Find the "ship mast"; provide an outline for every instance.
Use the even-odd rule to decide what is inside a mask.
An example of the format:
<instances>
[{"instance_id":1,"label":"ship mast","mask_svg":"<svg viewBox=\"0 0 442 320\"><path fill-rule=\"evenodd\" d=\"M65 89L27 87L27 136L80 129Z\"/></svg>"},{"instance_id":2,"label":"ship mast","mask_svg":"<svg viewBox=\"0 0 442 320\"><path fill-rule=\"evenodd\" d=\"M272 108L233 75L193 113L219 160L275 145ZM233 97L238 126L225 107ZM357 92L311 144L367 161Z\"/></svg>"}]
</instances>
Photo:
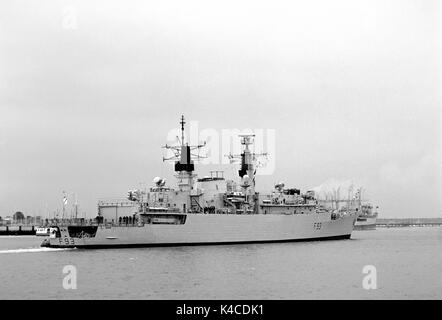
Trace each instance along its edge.
<instances>
[{"instance_id":1,"label":"ship mast","mask_svg":"<svg viewBox=\"0 0 442 320\"><path fill-rule=\"evenodd\" d=\"M170 150L175 154L168 158L163 157L163 161L175 161L175 172L177 172L176 176L178 180L178 184L180 191L189 191L193 190L194 178L197 176L193 173L194 171L194 160L198 160L204 157L199 154L200 149L205 146L205 143L192 146L185 142L185 120L183 114L180 121L181 129L181 140L177 137L179 141L179 146L172 146L166 144L163 148ZM191 152L195 150L199 150L197 154Z\"/></svg>"},{"instance_id":2,"label":"ship mast","mask_svg":"<svg viewBox=\"0 0 442 320\"><path fill-rule=\"evenodd\" d=\"M227 156L232 164L236 159L241 161L240 168L238 172L241 179L241 186L246 197L246 202L253 206L254 197L255 193L255 181L256 169L255 164L258 156L267 156L267 153L255 153L250 150L249 145L253 145L254 141L253 140L255 136L254 134L244 134L239 136L243 149L242 153L238 155L229 154Z\"/></svg>"},{"instance_id":3,"label":"ship mast","mask_svg":"<svg viewBox=\"0 0 442 320\"><path fill-rule=\"evenodd\" d=\"M180 123L181 125L181 141L183 145L184 143L184 133L185 131L184 126L185 124L184 115L182 115Z\"/></svg>"}]
</instances>

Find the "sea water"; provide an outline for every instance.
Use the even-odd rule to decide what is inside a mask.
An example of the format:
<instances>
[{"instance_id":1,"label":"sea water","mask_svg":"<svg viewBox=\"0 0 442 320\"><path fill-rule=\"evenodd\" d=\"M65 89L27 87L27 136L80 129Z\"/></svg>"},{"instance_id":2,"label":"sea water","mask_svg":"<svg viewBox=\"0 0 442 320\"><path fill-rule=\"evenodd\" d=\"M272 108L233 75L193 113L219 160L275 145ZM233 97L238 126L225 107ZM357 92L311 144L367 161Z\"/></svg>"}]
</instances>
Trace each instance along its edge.
<instances>
[{"instance_id":1,"label":"sea water","mask_svg":"<svg viewBox=\"0 0 442 320\"><path fill-rule=\"evenodd\" d=\"M42 237L27 236L13 237L0 237L0 299L442 299L442 227L415 227L411 228L380 228L370 231L353 231L351 240L322 241L285 243L149 248L88 250L84 249L62 249L40 248Z\"/></svg>"}]
</instances>

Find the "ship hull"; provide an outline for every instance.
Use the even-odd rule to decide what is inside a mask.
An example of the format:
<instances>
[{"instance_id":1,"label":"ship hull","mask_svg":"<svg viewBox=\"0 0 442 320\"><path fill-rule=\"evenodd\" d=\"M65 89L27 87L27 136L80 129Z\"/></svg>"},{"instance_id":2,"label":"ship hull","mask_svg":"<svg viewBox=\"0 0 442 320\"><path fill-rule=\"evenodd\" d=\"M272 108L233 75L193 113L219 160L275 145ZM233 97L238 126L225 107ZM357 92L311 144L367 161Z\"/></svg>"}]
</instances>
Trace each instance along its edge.
<instances>
[{"instance_id":1,"label":"ship hull","mask_svg":"<svg viewBox=\"0 0 442 320\"><path fill-rule=\"evenodd\" d=\"M210 245L252 243L300 241L349 239L356 220L356 215L351 215L334 220L330 220L330 214L314 214L294 214L290 215L280 214L229 215L219 214L188 214L186 223L182 225L166 225L122 226L99 226L95 237L85 238L78 238L70 237L66 227L60 227L62 237L54 238L47 238L41 246L60 248L113 248L136 247L169 246L200 245Z\"/></svg>"},{"instance_id":2,"label":"ship hull","mask_svg":"<svg viewBox=\"0 0 442 320\"><path fill-rule=\"evenodd\" d=\"M376 228L376 217L369 217L361 220L357 219L355 225L354 230L359 230L357 231L366 230L375 230Z\"/></svg>"}]
</instances>

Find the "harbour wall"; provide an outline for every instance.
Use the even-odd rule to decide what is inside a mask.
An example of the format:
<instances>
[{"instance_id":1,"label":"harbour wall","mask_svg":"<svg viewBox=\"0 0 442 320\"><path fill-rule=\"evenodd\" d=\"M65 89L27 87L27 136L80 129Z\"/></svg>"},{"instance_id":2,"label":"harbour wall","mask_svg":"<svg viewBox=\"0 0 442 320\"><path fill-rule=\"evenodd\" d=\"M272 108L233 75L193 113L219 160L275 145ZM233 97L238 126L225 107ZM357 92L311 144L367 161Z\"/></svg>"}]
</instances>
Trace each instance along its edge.
<instances>
[{"instance_id":1,"label":"harbour wall","mask_svg":"<svg viewBox=\"0 0 442 320\"><path fill-rule=\"evenodd\" d=\"M442 218L396 218L392 219L384 218L378 218L376 222L376 227L412 227L410 226L417 227L438 226L442 226Z\"/></svg>"},{"instance_id":2,"label":"harbour wall","mask_svg":"<svg viewBox=\"0 0 442 320\"><path fill-rule=\"evenodd\" d=\"M5 235L9 236L10 235L36 235L36 226L31 225L33 226L11 225L13 226L0 226L0 235Z\"/></svg>"}]
</instances>

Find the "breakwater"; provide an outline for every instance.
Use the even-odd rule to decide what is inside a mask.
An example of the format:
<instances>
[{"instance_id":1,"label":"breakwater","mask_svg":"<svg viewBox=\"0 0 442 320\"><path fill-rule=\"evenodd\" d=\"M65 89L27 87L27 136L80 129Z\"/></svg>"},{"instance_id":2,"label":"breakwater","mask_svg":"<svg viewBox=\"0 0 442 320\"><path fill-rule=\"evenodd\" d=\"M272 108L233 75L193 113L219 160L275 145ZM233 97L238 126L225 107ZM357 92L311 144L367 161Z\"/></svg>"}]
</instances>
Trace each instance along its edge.
<instances>
[{"instance_id":1,"label":"breakwater","mask_svg":"<svg viewBox=\"0 0 442 320\"><path fill-rule=\"evenodd\" d=\"M378 218L376 224L377 227L423 227L438 226L442 226L442 218L390 218L392 219L384 218Z\"/></svg>"}]
</instances>

